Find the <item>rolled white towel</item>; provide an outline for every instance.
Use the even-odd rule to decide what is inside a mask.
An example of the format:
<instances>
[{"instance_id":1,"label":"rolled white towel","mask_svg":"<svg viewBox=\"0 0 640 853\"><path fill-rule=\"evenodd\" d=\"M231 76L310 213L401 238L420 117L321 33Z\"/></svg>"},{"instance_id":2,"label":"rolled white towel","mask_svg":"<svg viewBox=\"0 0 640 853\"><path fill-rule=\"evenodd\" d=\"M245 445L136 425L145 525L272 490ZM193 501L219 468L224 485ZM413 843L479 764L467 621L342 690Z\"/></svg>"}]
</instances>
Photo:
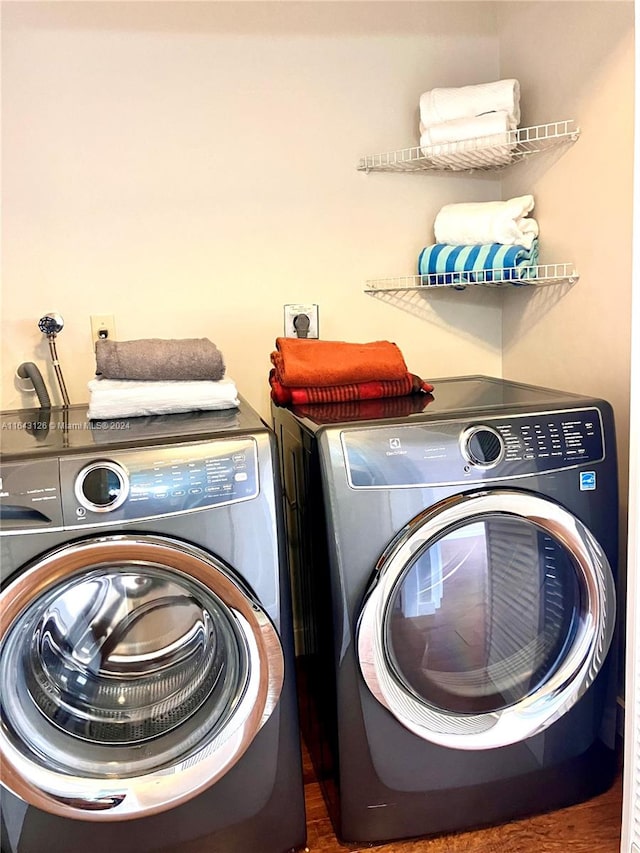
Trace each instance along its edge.
<instances>
[{"instance_id":1,"label":"rolled white towel","mask_svg":"<svg viewBox=\"0 0 640 853\"><path fill-rule=\"evenodd\" d=\"M540 231L536 220L526 216L534 207L534 199L531 194L502 201L461 203L445 205L436 216L434 223L435 242L456 245L466 245L496 243L507 245L521 245L529 250Z\"/></svg>"},{"instance_id":2,"label":"rolled white towel","mask_svg":"<svg viewBox=\"0 0 640 853\"><path fill-rule=\"evenodd\" d=\"M486 144L484 137L496 135L501 136L504 142L510 141L508 132L515 129L516 125L509 113L503 109L478 116L455 119L428 126L421 125L420 145L431 146L446 143L483 138L483 143Z\"/></svg>"},{"instance_id":3,"label":"rolled white towel","mask_svg":"<svg viewBox=\"0 0 640 853\"><path fill-rule=\"evenodd\" d=\"M510 163L516 143L514 132L515 123L507 111L498 111L476 117L456 119L427 127L420 123L421 130L420 145L422 154L435 165L442 168L461 169L502 166Z\"/></svg>"},{"instance_id":4,"label":"rolled white towel","mask_svg":"<svg viewBox=\"0 0 640 853\"><path fill-rule=\"evenodd\" d=\"M235 382L227 377L217 381L198 380L188 381L157 381L93 379L88 384L90 394L88 417L92 420L99 420L196 411L218 410L239 407L239 401Z\"/></svg>"},{"instance_id":5,"label":"rolled white towel","mask_svg":"<svg viewBox=\"0 0 640 853\"><path fill-rule=\"evenodd\" d=\"M461 87L437 88L421 94L419 103L420 120L425 127L460 118L477 116L494 111L507 111L516 127L520 120L520 90L519 81L515 79L505 79L492 82Z\"/></svg>"}]
</instances>

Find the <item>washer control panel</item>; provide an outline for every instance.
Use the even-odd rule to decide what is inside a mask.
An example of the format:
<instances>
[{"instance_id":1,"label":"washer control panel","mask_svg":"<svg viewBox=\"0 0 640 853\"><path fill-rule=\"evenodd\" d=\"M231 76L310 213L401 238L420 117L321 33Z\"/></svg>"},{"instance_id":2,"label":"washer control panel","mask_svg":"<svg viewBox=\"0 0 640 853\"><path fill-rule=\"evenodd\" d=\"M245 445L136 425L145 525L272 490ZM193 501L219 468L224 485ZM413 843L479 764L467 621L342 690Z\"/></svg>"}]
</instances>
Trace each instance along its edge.
<instances>
[{"instance_id":1,"label":"washer control panel","mask_svg":"<svg viewBox=\"0 0 640 853\"><path fill-rule=\"evenodd\" d=\"M255 498L259 491L257 448L255 439L224 440L115 452L104 458L66 457L60 460L63 512L65 525L80 525L133 520L180 513Z\"/></svg>"},{"instance_id":2,"label":"washer control panel","mask_svg":"<svg viewBox=\"0 0 640 853\"><path fill-rule=\"evenodd\" d=\"M605 453L601 414L597 408L534 414L486 417L473 422L458 420L377 426L342 431L341 440L349 485L355 488L425 486L507 479L547 473L603 460Z\"/></svg>"}]
</instances>

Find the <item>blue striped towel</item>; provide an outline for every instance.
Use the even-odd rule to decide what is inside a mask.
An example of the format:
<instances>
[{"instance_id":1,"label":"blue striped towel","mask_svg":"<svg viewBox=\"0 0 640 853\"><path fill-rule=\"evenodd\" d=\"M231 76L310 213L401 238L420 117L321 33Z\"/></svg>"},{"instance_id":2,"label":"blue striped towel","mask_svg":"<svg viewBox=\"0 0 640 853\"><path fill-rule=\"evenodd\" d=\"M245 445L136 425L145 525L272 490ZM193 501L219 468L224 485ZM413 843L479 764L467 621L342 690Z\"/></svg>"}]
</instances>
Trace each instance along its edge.
<instances>
[{"instance_id":1,"label":"blue striped towel","mask_svg":"<svg viewBox=\"0 0 640 853\"><path fill-rule=\"evenodd\" d=\"M459 285L508 280L515 284L526 284L528 279L535 278L538 261L538 240L534 239L530 250L520 246L505 245L496 243L483 245L452 245L440 243L426 247L420 252L418 260L418 275L431 277L424 284L448 284Z\"/></svg>"}]
</instances>

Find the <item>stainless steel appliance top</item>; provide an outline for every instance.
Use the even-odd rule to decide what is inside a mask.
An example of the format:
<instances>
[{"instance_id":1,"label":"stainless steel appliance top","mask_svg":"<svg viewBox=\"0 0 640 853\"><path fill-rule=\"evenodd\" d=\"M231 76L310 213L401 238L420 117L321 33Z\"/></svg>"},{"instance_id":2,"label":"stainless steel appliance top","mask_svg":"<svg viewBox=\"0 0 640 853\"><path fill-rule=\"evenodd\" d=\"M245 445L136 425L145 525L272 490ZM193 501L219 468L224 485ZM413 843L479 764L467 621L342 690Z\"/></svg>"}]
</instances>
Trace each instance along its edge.
<instances>
[{"instance_id":1,"label":"stainless steel appliance top","mask_svg":"<svg viewBox=\"0 0 640 853\"><path fill-rule=\"evenodd\" d=\"M241 407L217 411L198 411L175 414L99 420L88 420L86 404L64 408L58 407L47 410L37 408L0 412L0 459L5 462L95 451L102 453L114 449L203 440L216 436L221 437L264 432L267 428L256 412L241 398Z\"/></svg>"},{"instance_id":2,"label":"stainless steel appliance top","mask_svg":"<svg viewBox=\"0 0 640 853\"><path fill-rule=\"evenodd\" d=\"M428 380L434 385L434 393L343 403L335 403L294 406L291 411L313 432L324 426L365 421L397 420L422 421L440 418L444 415L488 412L546 410L592 404L595 400L574 393L519 383L514 381L479 375Z\"/></svg>"}]
</instances>

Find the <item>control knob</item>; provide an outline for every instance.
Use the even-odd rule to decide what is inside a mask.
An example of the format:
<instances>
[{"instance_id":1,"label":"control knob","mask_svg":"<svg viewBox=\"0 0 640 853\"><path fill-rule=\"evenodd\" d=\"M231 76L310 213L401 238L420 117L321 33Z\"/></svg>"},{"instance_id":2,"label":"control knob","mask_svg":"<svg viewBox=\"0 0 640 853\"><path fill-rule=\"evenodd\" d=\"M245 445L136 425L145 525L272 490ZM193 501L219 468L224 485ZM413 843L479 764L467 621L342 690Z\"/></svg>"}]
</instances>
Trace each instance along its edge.
<instances>
[{"instance_id":1,"label":"control knob","mask_svg":"<svg viewBox=\"0 0 640 853\"><path fill-rule=\"evenodd\" d=\"M461 438L461 447L464 458L472 465L482 468L490 468L496 465L503 459L505 452L505 445L502 437L494 428L484 425L470 427L463 432Z\"/></svg>"},{"instance_id":2,"label":"control knob","mask_svg":"<svg viewBox=\"0 0 640 853\"><path fill-rule=\"evenodd\" d=\"M113 511L122 505L128 496L130 484L127 471L120 464L110 461L98 461L85 466L76 477L74 489L76 498L83 507L91 511L103 513Z\"/></svg>"}]
</instances>

